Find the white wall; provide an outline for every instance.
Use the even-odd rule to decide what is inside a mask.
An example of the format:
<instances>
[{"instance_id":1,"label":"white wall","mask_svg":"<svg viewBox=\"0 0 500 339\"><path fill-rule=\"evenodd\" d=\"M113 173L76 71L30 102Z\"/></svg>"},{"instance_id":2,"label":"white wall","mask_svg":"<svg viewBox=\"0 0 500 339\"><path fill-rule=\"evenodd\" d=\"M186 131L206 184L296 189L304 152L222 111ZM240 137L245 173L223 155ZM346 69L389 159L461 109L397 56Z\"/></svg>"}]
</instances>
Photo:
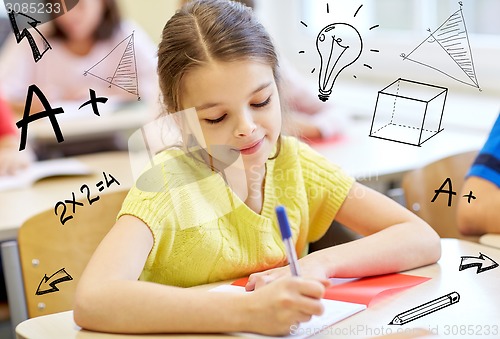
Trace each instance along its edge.
<instances>
[{"instance_id":1,"label":"white wall","mask_svg":"<svg viewBox=\"0 0 500 339\"><path fill-rule=\"evenodd\" d=\"M170 17L174 14L178 4L178 0L117 0L124 17L134 20L137 23L144 29L155 43L159 43L161 38L161 33L164 26Z\"/></svg>"}]
</instances>

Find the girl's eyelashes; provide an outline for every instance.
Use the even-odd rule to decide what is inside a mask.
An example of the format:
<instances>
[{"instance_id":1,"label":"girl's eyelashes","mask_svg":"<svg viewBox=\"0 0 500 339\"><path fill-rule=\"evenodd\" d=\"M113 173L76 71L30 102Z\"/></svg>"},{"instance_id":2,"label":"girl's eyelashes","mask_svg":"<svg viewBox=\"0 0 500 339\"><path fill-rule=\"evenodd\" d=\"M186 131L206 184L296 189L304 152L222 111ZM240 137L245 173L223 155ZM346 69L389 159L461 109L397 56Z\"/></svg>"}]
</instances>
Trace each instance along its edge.
<instances>
[{"instance_id":1,"label":"girl's eyelashes","mask_svg":"<svg viewBox=\"0 0 500 339\"><path fill-rule=\"evenodd\" d=\"M216 124L220 122L225 118L227 114L225 114L220 117L216 119L205 119L206 122L210 124Z\"/></svg>"},{"instance_id":2,"label":"girl's eyelashes","mask_svg":"<svg viewBox=\"0 0 500 339\"><path fill-rule=\"evenodd\" d=\"M270 103L271 99L271 96L269 96L266 100L260 103L251 104L251 106L257 108L261 108L266 106Z\"/></svg>"},{"instance_id":3,"label":"girl's eyelashes","mask_svg":"<svg viewBox=\"0 0 500 339\"><path fill-rule=\"evenodd\" d=\"M271 96L270 96L264 101L259 103L251 104L249 105L255 108L262 108L268 105L271 101ZM228 114L223 114L222 116L216 119L203 119L209 124L215 124L219 123L224 120L227 115Z\"/></svg>"}]
</instances>

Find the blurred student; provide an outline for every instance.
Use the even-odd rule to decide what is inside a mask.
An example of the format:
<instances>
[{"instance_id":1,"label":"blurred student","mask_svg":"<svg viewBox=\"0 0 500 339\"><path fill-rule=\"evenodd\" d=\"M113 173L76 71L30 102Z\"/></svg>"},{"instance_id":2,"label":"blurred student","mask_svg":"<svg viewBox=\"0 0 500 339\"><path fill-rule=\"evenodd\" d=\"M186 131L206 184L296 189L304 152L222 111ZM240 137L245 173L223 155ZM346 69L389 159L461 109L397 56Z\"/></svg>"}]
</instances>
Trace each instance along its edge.
<instances>
[{"instance_id":1,"label":"blurred student","mask_svg":"<svg viewBox=\"0 0 500 339\"><path fill-rule=\"evenodd\" d=\"M0 97L0 176L11 175L22 169L26 168L30 162L30 155L28 150L19 151L19 135L14 123L10 109L6 102Z\"/></svg>"},{"instance_id":2,"label":"blurred student","mask_svg":"<svg viewBox=\"0 0 500 339\"><path fill-rule=\"evenodd\" d=\"M83 73L99 63L91 72L104 79L110 80L119 66L121 56L128 42L120 43L134 32L133 49L137 66L137 73L141 100L157 100L156 49L149 37L138 27L130 22L122 20L115 0L80 0L76 6L67 13L52 20L53 27L49 32L43 31L45 36L52 48L46 52L36 64L26 40L17 45L13 34L5 44L0 59L0 70L1 88L7 100L18 114L23 112L28 86L35 83L51 103L58 101L74 101L80 103L89 100L89 89L95 89L97 96L114 97L120 101L130 101L137 100L137 96L88 74L85 77ZM117 45L121 45L108 58L100 63ZM41 107L32 107L32 112ZM50 27L43 25L41 29Z\"/></svg>"},{"instance_id":3,"label":"blurred student","mask_svg":"<svg viewBox=\"0 0 500 339\"><path fill-rule=\"evenodd\" d=\"M471 191L476 198L469 202L468 199L460 199L457 212L457 221L460 232L465 235L479 235L487 233L500 233L500 125L500 115L499 115L491 131L487 140L475 160L466 178L464 185L462 189L461 196L467 195Z\"/></svg>"},{"instance_id":4,"label":"blurred student","mask_svg":"<svg viewBox=\"0 0 500 339\"><path fill-rule=\"evenodd\" d=\"M306 141L310 140L315 141L327 140L335 137L339 135L347 128L348 123L348 119L344 111L340 111L331 101L327 102L323 102L318 99L317 93L310 84L295 68L286 58L281 58L280 63L282 87L281 95L285 100L288 106L288 113L284 120L284 131L289 135L293 135L302 138ZM255 9L255 1L251 0L231 0L242 3L248 7ZM181 7L192 0L180 0Z\"/></svg>"}]
</instances>

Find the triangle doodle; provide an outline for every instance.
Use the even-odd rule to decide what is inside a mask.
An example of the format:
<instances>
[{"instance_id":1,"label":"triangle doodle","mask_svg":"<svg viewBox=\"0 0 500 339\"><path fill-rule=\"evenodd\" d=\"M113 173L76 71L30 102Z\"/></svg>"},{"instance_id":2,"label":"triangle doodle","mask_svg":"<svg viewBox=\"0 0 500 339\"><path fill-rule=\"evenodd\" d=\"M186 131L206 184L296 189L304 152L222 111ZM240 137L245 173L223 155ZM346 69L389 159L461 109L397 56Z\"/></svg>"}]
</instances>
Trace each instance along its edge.
<instances>
[{"instance_id":1,"label":"triangle doodle","mask_svg":"<svg viewBox=\"0 0 500 339\"><path fill-rule=\"evenodd\" d=\"M140 100L136 61L134 45L134 33L133 33L124 39L116 46L103 58L90 68L84 72L84 76L91 75L99 79L108 83L110 88L113 85L127 92L137 96L139 101Z\"/></svg>"},{"instance_id":2,"label":"triangle doodle","mask_svg":"<svg viewBox=\"0 0 500 339\"><path fill-rule=\"evenodd\" d=\"M460 9L454 13L423 41L408 54L401 54L404 60L409 60L437 71L461 83L480 89L476 74L464 17L463 18L462 7ZM437 47L441 51L437 53Z\"/></svg>"}]
</instances>

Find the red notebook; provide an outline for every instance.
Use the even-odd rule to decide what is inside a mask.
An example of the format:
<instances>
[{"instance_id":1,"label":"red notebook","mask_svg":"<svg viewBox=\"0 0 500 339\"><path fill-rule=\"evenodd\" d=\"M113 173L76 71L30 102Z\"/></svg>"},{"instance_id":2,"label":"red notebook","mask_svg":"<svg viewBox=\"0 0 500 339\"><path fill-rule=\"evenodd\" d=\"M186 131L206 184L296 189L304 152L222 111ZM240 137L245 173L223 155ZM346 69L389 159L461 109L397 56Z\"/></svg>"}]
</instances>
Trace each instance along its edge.
<instances>
[{"instance_id":1,"label":"red notebook","mask_svg":"<svg viewBox=\"0 0 500 339\"><path fill-rule=\"evenodd\" d=\"M431 278L397 273L356 279L331 279L333 284L326 290L324 298L327 299L360 304L364 304L368 307L371 301L377 296L386 292L394 292L408 288L419 284L431 279ZM249 278L242 278L233 282L232 285L241 286L245 286Z\"/></svg>"}]
</instances>

